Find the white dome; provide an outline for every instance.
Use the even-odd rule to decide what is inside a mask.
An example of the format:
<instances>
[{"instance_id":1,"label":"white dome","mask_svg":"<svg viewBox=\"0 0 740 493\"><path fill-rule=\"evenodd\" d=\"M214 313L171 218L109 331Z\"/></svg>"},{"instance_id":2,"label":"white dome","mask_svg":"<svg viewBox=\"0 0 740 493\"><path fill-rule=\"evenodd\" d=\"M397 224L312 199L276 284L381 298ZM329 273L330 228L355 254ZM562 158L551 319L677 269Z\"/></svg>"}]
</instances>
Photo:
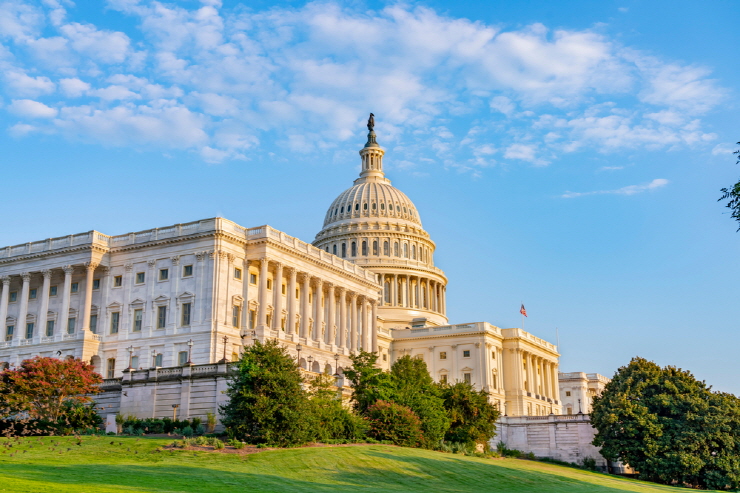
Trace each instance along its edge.
<instances>
[{"instance_id":1,"label":"white dome","mask_svg":"<svg viewBox=\"0 0 740 493\"><path fill-rule=\"evenodd\" d=\"M409 198L401 191L390 185L390 181L384 178L378 179L358 179L362 182L355 185L341 193L332 203L326 214L323 227L332 226L346 220L360 218L367 218L391 220L412 223L421 228L422 224L416 208Z\"/></svg>"}]
</instances>

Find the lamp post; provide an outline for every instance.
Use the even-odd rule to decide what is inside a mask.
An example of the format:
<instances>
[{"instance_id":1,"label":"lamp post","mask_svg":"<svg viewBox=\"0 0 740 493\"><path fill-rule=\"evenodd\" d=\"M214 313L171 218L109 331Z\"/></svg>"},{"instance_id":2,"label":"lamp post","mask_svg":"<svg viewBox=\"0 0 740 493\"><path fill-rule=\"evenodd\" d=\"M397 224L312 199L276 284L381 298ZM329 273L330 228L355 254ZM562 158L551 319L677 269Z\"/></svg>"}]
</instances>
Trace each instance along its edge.
<instances>
[{"instance_id":1,"label":"lamp post","mask_svg":"<svg viewBox=\"0 0 740 493\"><path fill-rule=\"evenodd\" d=\"M152 368L156 368L157 367L156 360L157 355L157 351L153 349L151 354L152 354L153 361L152 362Z\"/></svg>"},{"instance_id":2,"label":"lamp post","mask_svg":"<svg viewBox=\"0 0 740 493\"><path fill-rule=\"evenodd\" d=\"M336 353L334 354L335 364L335 376L338 377L339 377L338 370L338 361L340 357L338 353Z\"/></svg>"},{"instance_id":3,"label":"lamp post","mask_svg":"<svg viewBox=\"0 0 740 493\"><path fill-rule=\"evenodd\" d=\"M582 414L581 404L581 400L579 397L578 401L579 407L579 414Z\"/></svg>"},{"instance_id":4,"label":"lamp post","mask_svg":"<svg viewBox=\"0 0 740 493\"><path fill-rule=\"evenodd\" d=\"M297 345L296 343L297 358L297 362L300 369L301 365L300 355L302 348L302 346L299 342Z\"/></svg>"},{"instance_id":5,"label":"lamp post","mask_svg":"<svg viewBox=\"0 0 740 493\"><path fill-rule=\"evenodd\" d=\"M313 358L310 354L307 359L308 366L307 370L309 371L313 371L311 369L312 361L313 363Z\"/></svg>"},{"instance_id":6,"label":"lamp post","mask_svg":"<svg viewBox=\"0 0 740 493\"><path fill-rule=\"evenodd\" d=\"M192 365L192 357L191 359L192 353L192 346L194 345L194 341L191 339L190 338L187 342L188 348L188 359L187 363L188 365Z\"/></svg>"},{"instance_id":7,"label":"lamp post","mask_svg":"<svg viewBox=\"0 0 740 493\"><path fill-rule=\"evenodd\" d=\"M226 355L226 345L228 341L229 340L227 336L224 336L222 340L223 342L224 347L223 350L223 357L220 363L225 363L227 362Z\"/></svg>"},{"instance_id":8,"label":"lamp post","mask_svg":"<svg viewBox=\"0 0 740 493\"><path fill-rule=\"evenodd\" d=\"M129 365L127 369L130 371L134 370L133 366L132 365L132 360L134 349L134 348L135 347L131 346L126 349L129 351L130 356L129 361Z\"/></svg>"},{"instance_id":9,"label":"lamp post","mask_svg":"<svg viewBox=\"0 0 740 493\"><path fill-rule=\"evenodd\" d=\"M172 404L173 412L173 421L176 421L177 410L179 406L179 404Z\"/></svg>"}]
</instances>

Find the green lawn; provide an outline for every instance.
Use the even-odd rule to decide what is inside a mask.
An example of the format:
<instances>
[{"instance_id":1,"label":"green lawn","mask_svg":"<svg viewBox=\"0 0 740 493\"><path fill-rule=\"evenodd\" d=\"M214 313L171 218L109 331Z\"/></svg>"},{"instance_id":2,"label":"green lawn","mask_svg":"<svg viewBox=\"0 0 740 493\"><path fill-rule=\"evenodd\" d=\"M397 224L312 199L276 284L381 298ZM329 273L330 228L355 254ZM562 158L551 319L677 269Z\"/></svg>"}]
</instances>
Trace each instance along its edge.
<instances>
[{"instance_id":1,"label":"green lawn","mask_svg":"<svg viewBox=\"0 0 740 493\"><path fill-rule=\"evenodd\" d=\"M478 492L557 493L658 492L677 491L673 488L536 462L510 459L480 459L421 450L377 445L369 446L304 448L262 452L245 456L184 450L157 452L157 447L169 444L172 440L107 437L83 437L81 446L75 438L28 438L9 450L3 446L7 441L0 438L0 492L68 492L72 493L113 492L198 492L265 491L269 492L380 491L399 492L422 491L426 493L449 492Z\"/></svg>"}]
</instances>

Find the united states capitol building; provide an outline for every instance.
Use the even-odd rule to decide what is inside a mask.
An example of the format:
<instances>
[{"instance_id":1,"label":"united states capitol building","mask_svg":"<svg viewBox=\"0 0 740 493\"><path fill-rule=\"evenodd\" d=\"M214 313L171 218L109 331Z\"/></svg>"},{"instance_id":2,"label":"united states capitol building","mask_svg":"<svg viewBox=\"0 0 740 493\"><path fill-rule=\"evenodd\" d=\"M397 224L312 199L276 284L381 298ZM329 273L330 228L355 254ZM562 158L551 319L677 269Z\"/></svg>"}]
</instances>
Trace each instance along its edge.
<instances>
[{"instance_id":1,"label":"united states capitol building","mask_svg":"<svg viewBox=\"0 0 740 493\"><path fill-rule=\"evenodd\" d=\"M329 205L322 227L311 244L267 226L246 227L218 217L114 236L92 231L0 248L0 322L0 365L14 366L33 356L76 357L91 362L105 378L103 402L111 412L148 416L171 416L174 408L184 417L214 412L223 399L228 363L238 358L242 348L257 340L278 339L307 372L327 372L341 376L351 354L361 349L379 353L378 364L387 369L403 355L424 359L435 381L465 381L489 392L492 400L508 417L543 417L586 413L591 394L600 391L607 379L598 375L568 374L559 382L558 347L519 328L502 328L483 321L450 324L446 312L447 276L434 263L435 243L422 224L420 211L404 193L391 185L383 170L384 153L370 124L368 141L360 151L361 169L359 177Z\"/></svg>"}]
</instances>

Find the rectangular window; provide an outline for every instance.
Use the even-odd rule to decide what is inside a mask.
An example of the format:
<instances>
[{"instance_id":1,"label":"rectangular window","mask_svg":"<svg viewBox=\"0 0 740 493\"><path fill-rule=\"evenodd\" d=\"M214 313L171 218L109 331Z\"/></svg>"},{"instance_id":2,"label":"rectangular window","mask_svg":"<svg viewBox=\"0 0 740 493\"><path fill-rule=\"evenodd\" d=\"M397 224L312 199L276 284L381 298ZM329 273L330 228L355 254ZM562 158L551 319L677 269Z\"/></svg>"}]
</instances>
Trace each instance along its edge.
<instances>
[{"instance_id":1,"label":"rectangular window","mask_svg":"<svg viewBox=\"0 0 740 493\"><path fill-rule=\"evenodd\" d=\"M111 315L111 320L110 333L112 334L116 334L119 332L120 312L112 312Z\"/></svg>"},{"instance_id":2,"label":"rectangular window","mask_svg":"<svg viewBox=\"0 0 740 493\"><path fill-rule=\"evenodd\" d=\"M117 361L113 358L111 358L107 360L107 369L106 378L110 379L114 378L115 372L115 361Z\"/></svg>"},{"instance_id":3,"label":"rectangular window","mask_svg":"<svg viewBox=\"0 0 740 493\"><path fill-rule=\"evenodd\" d=\"M46 326L46 336L49 337L53 336L54 332L54 324L55 324L54 320L48 320Z\"/></svg>"},{"instance_id":4,"label":"rectangular window","mask_svg":"<svg viewBox=\"0 0 740 493\"><path fill-rule=\"evenodd\" d=\"M469 358L470 356L470 350L463 350L463 357L465 358Z\"/></svg>"},{"instance_id":5,"label":"rectangular window","mask_svg":"<svg viewBox=\"0 0 740 493\"><path fill-rule=\"evenodd\" d=\"M387 355L385 352L383 355L383 361L387 361Z\"/></svg>"},{"instance_id":6,"label":"rectangular window","mask_svg":"<svg viewBox=\"0 0 740 493\"><path fill-rule=\"evenodd\" d=\"M143 272L138 272L140 273L136 273L136 277L135 282L137 284L143 284L145 281L145 273Z\"/></svg>"},{"instance_id":7,"label":"rectangular window","mask_svg":"<svg viewBox=\"0 0 740 493\"><path fill-rule=\"evenodd\" d=\"M26 332L26 339L31 339L33 338L34 330L34 323L27 323Z\"/></svg>"},{"instance_id":8,"label":"rectangular window","mask_svg":"<svg viewBox=\"0 0 740 493\"><path fill-rule=\"evenodd\" d=\"M570 391L566 391L565 393L567 397L570 397L571 396L571 392Z\"/></svg>"},{"instance_id":9,"label":"rectangular window","mask_svg":"<svg viewBox=\"0 0 740 493\"><path fill-rule=\"evenodd\" d=\"M96 314L91 314L90 317L90 331L95 334L97 333L97 327L98 315Z\"/></svg>"},{"instance_id":10,"label":"rectangular window","mask_svg":"<svg viewBox=\"0 0 740 493\"><path fill-rule=\"evenodd\" d=\"M490 354L492 354L492 359L496 359L496 352L494 351Z\"/></svg>"},{"instance_id":11,"label":"rectangular window","mask_svg":"<svg viewBox=\"0 0 740 493\"><path fill-rule=\"evenodd\" d=\"M257 275L255 274L250 273L249 278L250 285L251 284L256 285L257 283Z\"/></svg>"},{"instance_id":12,"label":"rectangular window","mask_svg":"<svg viewBox=\"0 0 740 493\"><path fill-rule=\"evenodd\" d=\"M92 288L94 290L99 290L100 288L100 279L93 279Z\"/></svg>"},{"instance_id":13,"label":"rectangular window","mask_svg":"<svg viewBox=\"0 0 740 493\"><path fill-rule=\"evenodd\" d=\"M446 384L448 382L448 378L447 374L442 374L440 377L440 382L444 384Z\"/></svg>"},{"instance_id":14,"label":"rectangular window","mask_svg":"<svg viewBox=\"0 0 740 493\"><path fill-rule=\"evenodd\" d=\"M159 280L161 281L165 281L169 279L169 269L160 269L159 274Z\"/></svg>"},{"instance_id":15,"label":"rectangular window","mask_svg":"<svg viewBox=\"0 0 740 493\"><path fill-rule=\"evenodd\" d=\"M74 334L75 330L76 320L76 318L70 318L68 319L67 332L69 334Z\"/></svg>"},{"instance_id":16,"label":"rectangular window","mask_svg":"<svg viewBox=\"0 0 740 493\"><path fill-rule=\"evenodd\" d=\"M165 306L159 306L158 309L157 323L157 327L158 329L165 328L166 326L167 312L167 307Z\"/></svg>"},{"instance_id":17,"label":"rectangular window","mask_svg":"<svg viewBox=\"0 0 740 493\"><path fill-rule=\"evenodd\" d=\"M29 299L36 299L37 297L37 290L35 287L34 289L30 289L29 294Z\"/></svg>"},{"instance_id":18,"label":"rectangular window","mask_svg":"<svg viewBox=\"0 0 740 493\"><path fill-rule=\"evenodd\" d=\"M163 365L163 355L162 353L158 353L155 357L155 367L157 367L161 368Z\"/></svg>"},{"instance_id":19,"label":"rectangular window","mask_svg":"<svg viewBox=\"0 0 740 493\"><path fill-rule=\"evenodd\" d=\"M6 335L5 339L6 341L10 341L13 339L14 329L14 325L10 325L6 327Z\"/></svg>"},{"instance_id":20,"label":"rectangular window","mask_svg":"<svg viewBox=\"0 0 740 493\"><path fill-rule=\"evenodd\" d=\"M138 332L142 330L143 314L143 309L136 309L135 311L134 309L133 326L133 330L134 332Z\"/></svg>"},{"instance_id":21,"label":"rectangular window","mask_svg":"<svg viewBox=\"0 0 740 493\"><path fill-rule=\"evenodd\" d=\"M439 359L442 360L446 360L447 358L447 353L445 352L440 352L439 355Z\"/></svg>"},{"instance_id":22,"label":"rectangular window","mask_svg":"<svg viewBox=\"0 0 740 493\"><path fill-rule=\"evenodd\" d=\"M183 277L191 277L193 274L193 265L187 265L183 266Z\"/></svg>"},{"instance_id":23,"label":"rectangular window","mask_svg":"<svg viewBox=\"0 0 740 493\"><path fill-rule=\"evenodd\" d=\"M240 323L241 307L237 305L234 305L232 309L232 326L236 328L240 327Z\"/></svg>"},{"instance_id":24,"label":"rectangular window","mask_svg":"<svg viewBox=\"0 0 740 493\"><path fill-rule=\"evenodd\" d=\"M137 369L138 369L139 365L139 358L138 356L134 356L132 357L131 358L131 364L132 368Z\"/></svg>"},{"instance_id":25,"label":"rectangular window","mask_svg":"<svg viewBox=\"0 0 740 493\"><path fill-rule=\"evenodd\" d=\"M465 373L463 374L464 380L464 382L468 384L472 384L472 374L470 373Z\"/></svg>"},{"instance_id":26,"label":"rectangular window","mask_svg":"<svg viewBox=\"0 0 740 493\"><path fill-rule=\"evenodd\" d=\"M71 284L71 293L78 293L79 289L79 283L76 282Z\"/></svg>"},{"instance_id":27,"label":"rectangular window","mask_svg":"<svg viewBox=\"0 0 740 493\"><path fill-rule=\"evenodd\" d=\"M191 303L183 303L182 306L182 318L181 325L184 326L190 326L191 320L191 310L192 306Z\"/></svg>"},{"instance_id":28,"label":"rectangular window","mask_svg":"<svg viewBox=\"0 0 740 493\"><path fill-rule=\"evenodd\" d=\"M239 268L234 268L234 278L239 280L242 279L242 270Z\"/></svg>"},{"instance_id":29,"label":"rectangular window","mask_svg":"<svg viewBox=\"0 0 740 493\"><path fill-rule=\"evenodd\" d=\"M121 287L122 285L122 275L117 275L119 276L114 276L113 281L113 286L116 287Z\"/></svg>"},{"instance_id":30,"label":"rectangular window","mask_svg":"<svg viewBox=\"0 0 740 493\"><path fill-rule=\"evenodd\" d=\"M281 290L282 295L285 295L286 293L286 286L287 285L283 284Z\"/></svg>"},{"instance_id":31,"label":"rectangular window","mask_svg":"<svg viewBox=\"0 0 740 493\"><path fill-rule=\"evenodd\" d=\"M178 364L179 366L183 366L187 365L188 359L188 352L186 351L181 351L179 352L178 353Z\"/></svg>"},{"instance_id":32,"label":"rectangular window","mask_svg":"<svg viewBox=\"0 0 740 493\"><path fill-rule=\"evenodd\" d=\"M58 288L55 284L54 286L50 286L49 296L57 296Z\"/></svg>"},{"instance_id":33,"label":"rectangular window","mask_svg":"<svg viewBox=\"0 0 740 493\"><path fill-rule=\"evenodd\" d=\"M268 290L272 290L272 281L273 280L269 279L267 281L267 288Z\"/></svg>"},{"instance_id":34,"label":"rectangular window","mask_svg":"<svg viewBox=\"0 0 740 493\"><path fill-rule=\"evenodd\" d=\"M14 291L9 293L9 302L16 302L17 300L17 291Z\"/></svg>"}]
</instances>

